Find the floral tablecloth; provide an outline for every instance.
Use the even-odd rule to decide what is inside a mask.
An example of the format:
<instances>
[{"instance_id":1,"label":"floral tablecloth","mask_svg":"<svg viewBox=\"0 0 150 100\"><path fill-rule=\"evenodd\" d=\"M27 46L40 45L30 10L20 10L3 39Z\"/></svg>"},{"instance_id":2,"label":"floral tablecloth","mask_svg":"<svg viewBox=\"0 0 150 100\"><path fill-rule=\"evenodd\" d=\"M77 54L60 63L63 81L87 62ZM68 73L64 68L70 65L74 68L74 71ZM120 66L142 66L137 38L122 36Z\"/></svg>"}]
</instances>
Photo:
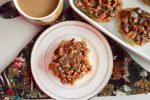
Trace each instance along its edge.
<instances>
[{"instance_id":1,"label":"floral tablecloth","mask_svg":"<svg viewBox=\"0 0 150 100\"><path fill-rule=\"evenodd\" d=\"M106 37L110 44L113 54L114 65L113 66L113 72L111 78L105 88L95 96L109 96L128 95L133 95L137 94L150 93L150 73L145 70L139 65L129 56L127 52L122 49L118 44L108 37L106 35ZM6 100L11 99L15 100L26 99L32 99L39 98L37 99L44 98L52 98L50 97L49 97L40 90L36 84L32 76L30 68L30 59L32 48L36 40L43 31L50 26L45 26L34 38L19 54L13 62L8 66L6 70L3 71L0 76L0 100ZM68 8L63 11L63 13L59 19L54 23L52 24L55 24L62 21L69 20L74 20L85 21L82 19L77 15L75 13L71 8Z\"/></svg>"}]
</instances>

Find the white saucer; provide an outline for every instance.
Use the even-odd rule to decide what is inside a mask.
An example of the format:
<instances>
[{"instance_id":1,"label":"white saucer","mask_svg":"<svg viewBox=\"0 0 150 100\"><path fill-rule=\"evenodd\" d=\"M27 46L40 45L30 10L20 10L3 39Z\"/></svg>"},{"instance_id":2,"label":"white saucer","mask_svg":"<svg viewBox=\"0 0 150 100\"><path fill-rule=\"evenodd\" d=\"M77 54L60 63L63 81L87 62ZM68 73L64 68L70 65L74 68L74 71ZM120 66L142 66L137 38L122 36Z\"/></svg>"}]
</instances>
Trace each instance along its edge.
<instances>
[{"instance_id":1,"label":"white saucer","mask_svg":"<svg viewBox=\"0 0 150 100\"><path fill-rule=\"evenodd\" d=\"M31 59L31 68L33 76L36 82L40 88L42 90L48 95L56 99L63 99L67 100L80 99L88 99L92 97L102 90L109 80L112 73L113 63L113 61L112 52L108 43L106 39L102 36L100 32L91 26L87 24L81 22L73 21L67 21L55 25L46 30L38 39L36 42L32 52ZM75 38L75 40L80 40L84 39L87 43L88 47L90 50L90 63L92 66L92 72L88 74L88 75L76 82L74 86L67 85L63 85L57 77L56 77L49 71L48 66L51 61L51 57L52 57L54 51L62 40L69 40L73 38Z\"/></svg>"}]
</instances>

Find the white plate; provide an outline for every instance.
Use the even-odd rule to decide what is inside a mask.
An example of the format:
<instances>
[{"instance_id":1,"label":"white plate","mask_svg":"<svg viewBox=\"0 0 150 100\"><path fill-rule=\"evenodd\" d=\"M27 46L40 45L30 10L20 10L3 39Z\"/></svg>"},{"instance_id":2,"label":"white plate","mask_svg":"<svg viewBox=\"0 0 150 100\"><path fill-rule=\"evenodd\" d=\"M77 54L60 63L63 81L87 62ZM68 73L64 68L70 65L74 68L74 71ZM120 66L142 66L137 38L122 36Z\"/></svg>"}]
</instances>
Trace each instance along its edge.
<instances>
[{"instance_id":1,"label":"white plate","mask_svg":"<svg viewBox=\"0 0 150 100\"><path fill-rule=\"evenodd\" d=\"M87 24L81 22L73 21L66 21L68 22L63 22L55 25L46 30L38 39L36 42L32 52L31 59L31 66L32 73L36 82L40 88L42 90L48 95L56 99L67 99L65 100L72 99L86 99L90 98L95 95L102 90L107 83L110 78L112 72L113 64L113 59L111 50L109 45L105 38L102 36L100 32L91 26ZM48 69L48 66L51 60L52 54L53 56L53 51L57 48L58 44L63 40L66 40L74 38L77 40L81 40L83 39L86 41L89 48L91 52L90 53L90 62L92 66L92 72L80 80L76 82L74 86L66 85L62 85L62 84L59 79L54 76Z\"/></svg>"},{"instance_id":2,"label":"white plate","mask_svg":"<svg viewBox=\"0 0 150 100\"><path fill-rule=\"evenodd\" d=\"M117 26L118 26L117 18L115 18L111 21L107 23L99 23L93 20L80 11L75 5L74 2L76 0L69 0L70 2L70 4L74 11L80 15L80 16L91 24L93 25L102 31L107 35L122 45L136 55L141 58L148 61L149 63L150 61L150 43L148 43L143 46L136 46L138 45L131 46L123 37L118 31L119 30ZM150 7L142 2L141 0L122 0L123 2L123 8L135 7L139 7L150 13Z\"/></svg>"}]
</instances>

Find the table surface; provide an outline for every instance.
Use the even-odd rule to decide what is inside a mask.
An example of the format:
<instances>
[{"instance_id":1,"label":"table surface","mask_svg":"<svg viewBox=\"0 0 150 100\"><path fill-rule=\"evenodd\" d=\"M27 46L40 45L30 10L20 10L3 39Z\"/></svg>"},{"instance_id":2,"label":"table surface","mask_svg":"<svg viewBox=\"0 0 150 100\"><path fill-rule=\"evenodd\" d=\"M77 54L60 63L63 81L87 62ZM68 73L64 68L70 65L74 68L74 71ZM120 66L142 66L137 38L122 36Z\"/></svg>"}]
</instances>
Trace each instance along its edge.
<instances>
[{"instance_id":1,"label":"table surface","mask_svg":"<svg viewBox=\"0 0 150 100\"><path fill-rule=\"evenodd\" d=\"M22 49L24 47L27 45L41 28L41 27L34 25L29 22L22 17L19 17L11 19L7 19L7 20L0 17L0 31L1 29L0 38L0 44L1 48L0 53L1 57L0 55L0 72L2 72L15 58ZM128 97L119 97L120 100L120 98L127 99L131 99L138 98L139 100L144 97L146 99L150 97L150 93L149 95L131 96L130 98ZM1 0L0 3L1 4L5 3L6 2L11 0ZM108 97L109 98L104 98L107 100L111 99ZM3 78L1 77L6 75L1 75L0 78ZM118 100L118 98L114 98L114 100L116 99Z\"/></svg>"},{"instance_id":2,"label":"table surface","mask_svg":"<svg viewBox=\"0 0 150 100\"><path fill-rule=\"evenodd\" d=\"M27 21L22 17L19 17L11 19L3 19L0 15L0 44L1 48L0 53L1 57L0 55L0 72L4 70L13 60L18 54L25 45L31 41L31 39L35 36L38 31L39 31L40 27L34 25ZM11 1L9 0L0 0L0 5L8 1Z\"/></svg>"}]
</instances>

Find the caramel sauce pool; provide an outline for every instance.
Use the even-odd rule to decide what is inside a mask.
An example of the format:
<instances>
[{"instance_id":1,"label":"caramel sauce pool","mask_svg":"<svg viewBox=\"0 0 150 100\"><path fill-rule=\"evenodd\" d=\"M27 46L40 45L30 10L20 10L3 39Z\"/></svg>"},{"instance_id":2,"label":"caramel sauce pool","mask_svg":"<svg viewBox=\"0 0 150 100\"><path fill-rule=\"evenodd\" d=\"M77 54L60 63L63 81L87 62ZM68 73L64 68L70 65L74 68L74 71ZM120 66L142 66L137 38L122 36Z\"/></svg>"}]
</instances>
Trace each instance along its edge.
<instances>
[{"instance_id":1,"label":"caramel sauce pool","mask_svg":"<svg viewBox=\"0 0 150 100\"><path fill-rule=\"evenodd\" d=\"M46 16L53 12L56 8L58 4L59 0L18 0L18 3L23 12L32 17L34 17L38 18Z\"/></svg>"}]
</instances>

